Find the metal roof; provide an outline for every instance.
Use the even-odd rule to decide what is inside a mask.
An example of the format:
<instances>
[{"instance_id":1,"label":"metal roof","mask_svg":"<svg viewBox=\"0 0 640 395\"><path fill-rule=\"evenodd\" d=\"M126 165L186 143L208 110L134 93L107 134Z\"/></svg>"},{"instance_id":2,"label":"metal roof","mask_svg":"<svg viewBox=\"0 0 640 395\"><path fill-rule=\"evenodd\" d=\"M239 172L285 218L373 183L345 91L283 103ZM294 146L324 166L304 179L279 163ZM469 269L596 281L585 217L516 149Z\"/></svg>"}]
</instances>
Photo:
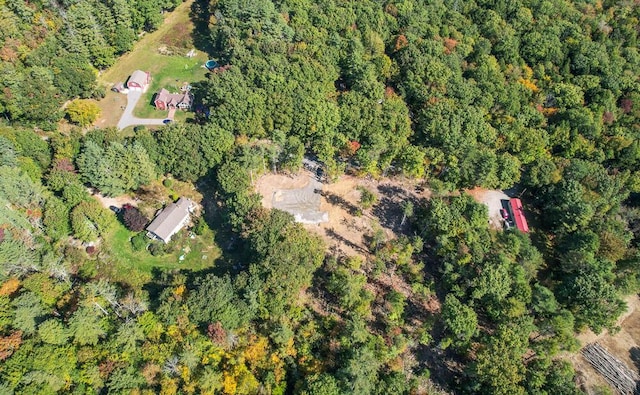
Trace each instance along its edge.
<instances>
[{"instance_id":1,"label":"metal roof","mask_svg":"<svg viewBox=\"0 0 640 395\"><path fill-rule=\"evenodd\" d=\"M527 234L529 231L528 225L525 217L521 201L516 198L512 198L509 202L515 223L517 229Z\"/></svg>"},{"instance_id":2,"label":"metal roof","mask_svg":"<svg viewBox=\"0 0 640 395\"><path fill-rule=\"evenodd\" d=\"M190 215L190 207L192 206L193 202L189 199L181 197L177 202L173 203L165 208L160 212L146 229L154 234L165 242L165 243L169 241L171 237L181 229Z\"/></svg>"}]
</instances>

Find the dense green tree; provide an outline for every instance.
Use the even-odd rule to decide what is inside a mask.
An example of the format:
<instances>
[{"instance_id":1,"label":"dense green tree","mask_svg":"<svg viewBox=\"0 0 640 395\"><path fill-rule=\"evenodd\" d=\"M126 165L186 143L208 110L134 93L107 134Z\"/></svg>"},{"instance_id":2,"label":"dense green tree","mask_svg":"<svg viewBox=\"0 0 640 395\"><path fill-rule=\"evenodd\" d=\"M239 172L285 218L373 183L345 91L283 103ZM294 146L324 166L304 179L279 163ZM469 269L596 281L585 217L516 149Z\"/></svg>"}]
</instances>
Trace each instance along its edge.
<instances>
[{"instance_id":1,"label":"dense green tree","mask_svg":"<svg viewBox=\"0 0 640 395\"><path fill-rule=\"evenodd\" d=\"M78 159L78 165L82 179L98 188L103 194L111 196L118 195L130 190L136 189L140 186L149 182L156 176L154 166L145 150L141 145L135 144L126 146L118 142L112 142L104 149L93 141L87 141L83 150Z\"/></svg>"},{"instance_id":2,"label":"dense green tree","mask_svg":"<svg viewBox=\"0 0 640 395\"><path fill-rule=\"evenodd\" d=\"M442 316L446 329L452 333L447 339L454 347L462 349L468 345L472 338L478 332L478 320L475 311L469 307L463 304L454 296L449 293L446 298L442 308Z\"/></svg>"},{"instance_id":3,"label":"dense green tree","mask_svg":"<svg viewBox=\"0 0 640 395\"><path fill-rule=\"evenodd\" d=\"M60 345L66 344L69 336L65 327L58 321L54 319L50 319L45 321L38 326L38 334L41 340L47 344Z\"/></svg>"},{"instance_id":4,"label":"dense green tree","mask_svg":"<svg viewBox=\"0 0 640 395\"><path fill-rule=\"evenodd\" d=\"M155 134L157 142L154 155L157 155L157 164L163 173L169 173L179 179L193 181L204 175L220 163L225 154L231 150L234 142L233 136L224 130L213 125L204 126L184 125L177 124L161 130Z\"/></svg>"},{"instance_id":5,"label":"dense green tree","mask_svg":"<svg viewBox=\"0 0 640 395\"><path fill-rule=\"evenodd\" d=\"M43 189L39 182L35 182L29 177L23 171L16 167L0 166L0 196L16 206L23 208L34 208L41 205L44 200L43 193Z\"/></svg>"},{"instance_id":6,"label":"dense green tree","mask_svg":"<svg viewBox=\"0 0 640 395\"><path fill-rule=\"evenodd\" d=\"M374 352L365 346L360 346L350 351L346 357L342 368L339 373L342 378L341 383L344 391L352 393L367 394L373 393L378 377L378 370L380 367L380 361L376 356Z\"/></svg>"},{"instance_id":7,"label":"dense green tree","mask_svg":"<svg viewBox=\"0 0 640 395\"><path fill-rule=\"evenodd\" d=\"M104 337L107 333L105 329L105 322L101 317L101 311L92 308L86 307L75 311L69 322L69 332L73 340L73 342L79 345L95 345L99 342L100 338Z\"/></svg>"},{"instance_id":8,"label":"dense green tree","mask_svg":"<svg viewBox=\"0 0 640 395\"><path fill-rule=\"evenodd\" d=\"M106 232L112 226L115 221L111 212L106 209L96 200L91 199L80 203L71 211L71 223L74 235L80 240L88 242L94 241Z\"/></svg>"},{"instance_id":9,"label":"dense green tree","mask_svg":"<svg viewBox=\"0 0 640 395\"><path fill-rule=\"evenodd\" d=\"M15 311L12 326L28 334L34 334L36 331L37 325L41 319L45 316L46 312L45 308L42 304L40 298L35 293L29 292L25 292L12 301Z\"/></svg>"},{"instance_id":10,"label":"dense green tree","mask_svg":"<svg viewBox=\"0 0 640 395\"><path fill-rule=\"evenodd\" d=\"M50 237L56 240L66 236L70 233L69 216L69 208L58 198L54 196L50 196L45 203L43 223L45 227L45 233Z\"/></svg>"},{"instance_id":11,"label":"dense green tree","mask_svg":"<svg viewBox=\"0 0 640 395\"><path fill-rule=\"evenodd\" d=\"M275 319L284 315L295 301L301 289L310 285L313 273L320 265L324 256L322 241L315 236L308 233L298 224L292 223L293 217L289 214L274 210L264 217L260 217L252 226L252 230L249 236L250 247L255 253L255 260L250 264L249 271L256 284L260 284L257 296L262 316Z\"/></svg>"},{"instance_id":12,"label":"dense green tree","mask_svg":"<svg viewBox=\"0 0 640 395\"><path fill-rule=\"evenodd\" d=\"M473 367L475 377L479 381L474 388L481 391L487 391L497 394L524 394L525 390L521 385L524 380L525 367L522 358L527 346L526 338L518 328L513 326L501 326L488 340L485 347L478 351L477 360Z\"/></svg>"},{"instance_id":13,"label":"dense green tree","mask_svg":"<svg viewBox=\"0 0 640 395\"><path fill-rule=\"evenodd\" d=\"M340 389L336 380L333 376L329 374L324 373L319 375L307 377L305 380L304 388L298 393L301 395L337 395L341 394Z\"/></svg>"},{"instance_id":14,"label":"dense green tree","mask_svg":"<svg viewBox=\"0 0 640 395\"><path fill-rule=\"evenodd\" d=\"M7 139L3 137L0 137L0 166L9 166L11 167L17 165L17 158L14 145Z\"/></svg>"},{"instance_id":15,"label":"dense green tree","mask_svg":"<svg viewBox=\"0 0 640 395\"><path fill-rule=\"evenodd\" d=\"M563 300L574 314L576 318L576 325L579 329L587 325L597 333L604 328L608 328L613 326L617 317L625 310L625 304L619 297L614 287L606 278L607 274L596 268L590 268L579 272L574 275L566 282L560 294Z\"/></svg>"},{"instance_id":16,"label":"dense green tree","mask_svg":"<svg viewBox=\"0 0 640 395\"><path fill-rule=\"evenodd\" d=\"M247 305L238 294L229 277L218 277L209 275L197 281L193 292L187 298L191 319L196 323L204 327L211 323L220 322L226 330L235 330L246 324L251 318L252 314Z\"/></svg>"}]
</instances>

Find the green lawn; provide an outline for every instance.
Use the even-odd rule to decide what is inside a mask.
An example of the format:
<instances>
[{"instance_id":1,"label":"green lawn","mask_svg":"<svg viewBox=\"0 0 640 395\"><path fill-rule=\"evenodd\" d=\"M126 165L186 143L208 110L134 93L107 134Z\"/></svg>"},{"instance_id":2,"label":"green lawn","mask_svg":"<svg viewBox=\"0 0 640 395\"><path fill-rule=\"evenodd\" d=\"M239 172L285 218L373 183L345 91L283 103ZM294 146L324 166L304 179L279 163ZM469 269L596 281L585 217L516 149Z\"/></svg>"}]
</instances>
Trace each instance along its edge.
<instances>
[{"instance_id":1,"label":"green lawn","mask_svg":"<svg viewBox=\"0 0 640 395\"><path fill-rule=\"evenodd\" d=\"M207 229L204 234L193 238L189 237L189 231L182 231L172 239L173 252L158 256L152 256L148 250L134 251L129 239L137 233L128 230L122 224L118 223L115 229L104 238L104 250L109 253L113 265L111 273L115 280L124 282L133 286L144 284L151 280L152 269L168 270L175 269L183 269L197 271L212 267L220 256L220 251L215 245L213 239L213 232ZM180 256L185 257L180 260Z\"/></svg>"},{"instance_id":2,"label":"green lawn","mask_svg":"<svg viewBox=\"0 0 640 395\"><path fill-rule=\"evenodd\" d=\"M169 56L157 55L161 57L157 62L162 62L161 66L156 73L152 72L152 81L148 90L142 97L134 111L134 115L138 117L149 118L160 118L166 115L167 111L156 110L152 102L154 96L162 87L173 93L179 92L180 88L185 82L190 83L203 79L206 71L202 66L206 60L202 54L200 56L189 59L183 56ZM190 113L178 110L175 115L175 120L184 120Z\"/></svg>"},{"instance_id":3,"label":"green lawn","mask_svg":"<svg viewBox=\"0 0 640 395\"><path fill-rule=\"evenodd\" d=\"M203 66L209 56L198 50L196 57L190 58L184 56L192 47L179 50L177 55L163 55L159 53L158 49L163 46L163 38L180 33L189 38L194 27L189 15L190 10L193 0L189 0L179 6L165 18L164 22L157 31L147 34L135 44L132 51L120 57L114 65L100 75L99 83L108 87L118 82L124 82L132 72L138 69L151 72L152 82L150 88L141 99L134 111L135 116L148 118L163 118L168 112L155 110L151 101L154 94L163 87L172 92L177 92L184 82L192 83L203 79L207 70ZM192 115L179 110L176 114L176 120L183 120ZM188 38L184 41L189 42Z\"/></svg>"}]
</instances>

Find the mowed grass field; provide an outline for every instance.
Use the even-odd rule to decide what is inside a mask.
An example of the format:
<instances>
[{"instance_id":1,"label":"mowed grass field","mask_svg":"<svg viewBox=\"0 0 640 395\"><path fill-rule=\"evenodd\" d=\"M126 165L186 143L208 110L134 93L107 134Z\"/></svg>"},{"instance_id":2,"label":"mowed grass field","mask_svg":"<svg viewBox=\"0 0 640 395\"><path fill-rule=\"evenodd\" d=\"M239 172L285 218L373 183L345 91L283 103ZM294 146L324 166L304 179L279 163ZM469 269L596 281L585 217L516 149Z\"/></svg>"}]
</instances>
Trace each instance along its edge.
<instances>
[{"instance_id":1,"label":"mowed grass field","mask_svg":"<svg viewBox=\"0 0 640 395\"><path fill-rule=\"evenodd\" d=\"M122 106L126 104L126 95L110 91L111 86L119 82L125 82L132 72L138 69L151 73L152 81L148 90L139 102L134 112L135 116L147 118L164 118L168 112L156 110L153 105L152 100L155 93L163 87L172 92L178 92L183 83L191 83L203 79L207 70L203 66L208 58L206 54L200 51L196 51L197 55L191 59L185 56L188 51L193 48L191 41L191 34L194 28L189 16L190 10L193 0L188 0L167 15L163 24L154 32L145 34L134 46L132 50L118 59L115 64L99 76L98 82L107 88L106 97L99 102L102 112L101 118L94 125L101 127L115 126L123 112ZM159 52L159 48L166 47L166 42L179 42L183 48L176 51L176 55L164 55ZM183 120L190 115L182 111L176 111L176 120Z\"/></svg>"},{"instance_id":2,"label":"mowed grass field","mask_svg":"<svg viewBox=\"0 0 640 395\"><path fill-rule=\"evenodd\" d=\"M112 259L113 265L110 269L110 276L119 281L135 286L142 285L150 281L153 269L165 270L180 269L198 271L215 266L215 261L222 255L219 249L213 242L214 233L208 229L200 236L195 235L190 236L191 232L184 230L174 236L171 242L173 246L171 252L154 257L148 250L134 251L130 240L136 233L130 231L119 222L116 228L104 237L104 248Z\"/></svg>"}]
</instances>

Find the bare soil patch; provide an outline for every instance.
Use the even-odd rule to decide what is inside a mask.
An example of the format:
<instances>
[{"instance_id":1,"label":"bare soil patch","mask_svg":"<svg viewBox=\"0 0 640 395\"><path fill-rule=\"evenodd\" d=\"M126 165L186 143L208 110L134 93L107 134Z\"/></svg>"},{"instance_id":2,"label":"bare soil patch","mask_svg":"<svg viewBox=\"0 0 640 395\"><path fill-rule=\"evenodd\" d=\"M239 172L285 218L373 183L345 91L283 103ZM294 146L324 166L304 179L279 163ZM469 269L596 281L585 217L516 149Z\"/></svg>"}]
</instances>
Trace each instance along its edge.
<instances>
[{"instance_id":1,"label":"bare soil patch","mask_svg":"<svg viewBox=\"0 0 640 395\"><path fill-rule=\"evenodd\" d=\"M421 187L420 182L415 180L384 178L377 180L360 178L346 174L334 183L324 183L320 186L322 190L319 211L328 213L328 221L315 224L305 224L306 228L319 234L325 241L329 249L340 255L352 256L357 255L368 257L369 251L367 240L376 228L382 228L387 238L392 239L399 233L408 230L408 221L402 224L403 204L411 200L415 205L419 200L430 198L430 190ZM267 208L274 208L274 201L280 191L303 189L316 179L312 172L306 170L294 175L265 174L255 184L256 191L262 196L262 205ZM362 210L360 203L361 192L357 187L364 187L376 195L377 203L370 209Z\"/></svg>"},{"instance_id":2,"label":"bare soil patch","mask_svg":"<svg viewBox=\"0 0 640 395\"><path fill-rule=\"evenodd\" d=\"M96 192L92 195L106 208L110 208L108 207L113 206L120 208L125 204L129 204L132 206L138 206L138 200L133 197L129 195L123 195L115 197L106 197Z\"/></svg>"},{"instance_id":3,"label":"bare soil patch","mask_svg":"<svg viewBox=\"0 0 640 395\"><path fill-rule=\"evenodd\" d=\"M280 209L293 215L296 221L305 224L315 224L328 221L328 214L320 209L321 201L322 185L312 173L308 171L304 171L292 178L284 175L273 175L261 178L258 183L257 187L263 197L263 203L265 207Z\"/></svg>"},{"instance_id":4,"label":"bare soil patch","mask_svg":"<svg viewBox=\"0 0 640 395\"><path fill-rule=\"evenodd\" d=\"M600 334L596 334L589 330L585 331L577 336L580 343L583 346L596 341L606 348L610 353L623 362L632 370L638 372L640 365L640 299L637 294L624 298L628 306L627 312L619 318L617 324L620 328L619 332L612 334L605 330ZM576 371L578 382L587 393L595 393L598 387L608 386L608 383L593 368L584 358L579 352L568 356Z\"/></svg>"},{"instance_id":5,"label":"bare soil patch","mask_svg":"<svg viewBox=\"0 0 640 395\"><path fill-rule=\"evenodd\" d=\"M385 178L377 180L360 178L347 175L342 177L336 182L324 186L321 210L329 212L329 222L321 224L317 231L323 236L329 247L336 250L345 255L359 255L368 256L368 238L372 235L376 228L382 228L387 239L393 239L399 234L409 230L409 221L402 222L403 205L410 201L415 205L422 199L429 199L430 191L420 186L418 181L410 180ZM367 189L376 196L377 202L371 209L361 210L360 198L361 194L359 187Z\"/></svg>"}]
</instances>

